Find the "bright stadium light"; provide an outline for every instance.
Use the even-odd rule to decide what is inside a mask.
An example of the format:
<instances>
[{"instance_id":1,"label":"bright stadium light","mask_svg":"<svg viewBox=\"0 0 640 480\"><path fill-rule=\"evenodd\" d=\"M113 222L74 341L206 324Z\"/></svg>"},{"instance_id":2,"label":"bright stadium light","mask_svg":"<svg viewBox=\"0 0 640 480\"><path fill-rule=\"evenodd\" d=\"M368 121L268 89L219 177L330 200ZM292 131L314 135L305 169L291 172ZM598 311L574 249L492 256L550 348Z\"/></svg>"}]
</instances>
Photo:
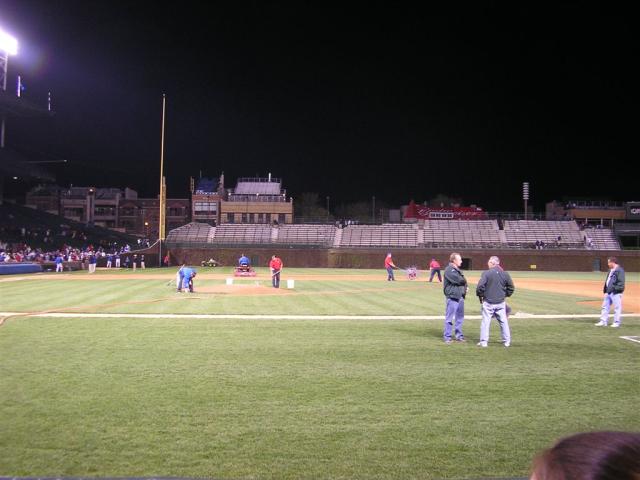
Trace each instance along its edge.
<instances>
[{"instance_id":1,"label":"bright stadium light","mask_svg":"<svg viewBox=\"0 0 640 480\"><path fill-rule=\"evenodd\" d=\"M0 50L5 52L9 55L16 55L18 50L18 43L16 39L1 29L0 30Z\"/></svg>"}]
</instances>

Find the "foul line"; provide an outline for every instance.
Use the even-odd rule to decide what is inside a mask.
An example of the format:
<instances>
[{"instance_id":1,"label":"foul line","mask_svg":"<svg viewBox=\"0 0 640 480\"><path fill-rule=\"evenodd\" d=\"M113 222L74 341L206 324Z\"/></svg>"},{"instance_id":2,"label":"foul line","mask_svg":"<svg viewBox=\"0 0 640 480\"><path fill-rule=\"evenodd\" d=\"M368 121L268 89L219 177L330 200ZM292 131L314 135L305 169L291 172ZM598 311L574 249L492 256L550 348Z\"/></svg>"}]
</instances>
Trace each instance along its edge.
<instances>
[{"instance_id":1,"label":"foul line","mask_svg":"<svg viewBox=\"0 0 640 480\"><path fill-rule=\"evenodd\" d=\"M0 318L6 318L16 316L55 318L129 318L152 319L225 319L252 320L444 320L444 315L298 315L276 314L176 314L150 313L146 314L138 313L90 313L68 312L0 312ZM598 319L601 315L593 314L533 314L519 313L510 316L509 319L561 319L565 318L580 319ZM481 319L482 315L467 315L464 319ZM640 317L640 313L622 314L623 317Z\"/></svg>"},{"instance_id":2,"label":"foul line","mask_svg":"<svg viewBox=\"0 0 640 480\"><path fill-rule=\"evenodd\" d=\"M619 338L623 339L631 341L631 342L640 343L640 336L622 336Z\"/></svg>"}]
</instances>

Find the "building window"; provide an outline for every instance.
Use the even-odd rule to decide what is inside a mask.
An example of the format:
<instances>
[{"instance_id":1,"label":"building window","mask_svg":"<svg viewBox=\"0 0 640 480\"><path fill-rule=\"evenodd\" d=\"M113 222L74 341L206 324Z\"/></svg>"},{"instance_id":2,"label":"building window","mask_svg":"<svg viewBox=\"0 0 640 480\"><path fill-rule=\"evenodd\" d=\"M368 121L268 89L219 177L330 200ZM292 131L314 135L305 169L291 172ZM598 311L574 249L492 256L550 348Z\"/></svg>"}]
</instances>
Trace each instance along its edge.
<instances>
[{"instance_id":1,"label":"building window","mask_svg":"<svg viewBox=\"0 0 640 480\"><path fill-rule=\"evenodd\" d=\"M241 222L242 223L247 223L248 221L248 217L247 213L242 213Z\"/></svg>"},{"instance_id":2,"label":"building window","mask_svg":"<svg viewBox=\"0 0 640 480\"><path fill-rule=\"evenodd\" d=\"M286 221L286 215L282 213L278 214L278 221L280 224L284 224Z\"/></svg>"},{"instance_id":3,"label":"building window","mask_svg":"<svg viewBox=\"0 0 640 480\"><path fill-rule=\"evenodd\" d=\"M266 223L270 224L271 222L271 215L272 214L269 213L265 214L265 223Z\"/></svg>"},{"instance_id":4,"label":"building window","mask_svg":"<svg viewBox=\"0 0 640 480\"><path fill-rule=\"evenodd\" d=\"M227 213L227 222L230 223L234 223L235 221L235 217L234 213Z\"/></svg>"},{"instance_id":5,"label":"building window","mask_svg":"<svg viewBox=\"0 0 640 480\"><path fill-rule=\"evenodd\" d=\"M264 214L260 213L258 215L258 223L264 223Z\"/></svg>"},{"instance_id":6,"label":"building window","mask_svg":"<svg viewBox=\"0 0 640 480\"><path fill-rule=\"evenodd\" d=\"M255 223L255 214L251 213L249 215L249 223L251 223L251 224Z\"/></svg>"},{"instance_id":7,"label":"building window","mask_svg":"<svg viewBox=\"0 0 640 480\"><path fill-rule=\"evenodd\" d=\"M194 202L194 213L197 215L217 215L217 202ZM176 215L183 215L180 213Z\"/></svg>"},{"instance_id":8,"label":"building window","mask_svg":"<svg viewBox=\"0 0 640 480\"><path fill-rule=\"evenodd\" d=\"M124 216L134 216L136 215L135 208L133 207L124 207L123 209L122 207L122 211L121 215Z\"/></svg>"},{"instance_id":9,"label":"building window","mask_svg":"<svg viewBox=\"0 0 640 480\"><path fill-rule=\"evenodd\" d=\"M168 209L168 216L176 217L177 216L183 216L184 212L184 208L182 207L172 207Z\"/></svg>"},{"instance_id":10,"label":"building window","mask_svg":"<svg viewBox=\"0 0 640 480\"><path fill-rule=\"evenodd\" d=\"M95 215L98 216L115 216L115 207L102 206L98 206L96 207L95 208Z\"/></svg>"}]
</instances>

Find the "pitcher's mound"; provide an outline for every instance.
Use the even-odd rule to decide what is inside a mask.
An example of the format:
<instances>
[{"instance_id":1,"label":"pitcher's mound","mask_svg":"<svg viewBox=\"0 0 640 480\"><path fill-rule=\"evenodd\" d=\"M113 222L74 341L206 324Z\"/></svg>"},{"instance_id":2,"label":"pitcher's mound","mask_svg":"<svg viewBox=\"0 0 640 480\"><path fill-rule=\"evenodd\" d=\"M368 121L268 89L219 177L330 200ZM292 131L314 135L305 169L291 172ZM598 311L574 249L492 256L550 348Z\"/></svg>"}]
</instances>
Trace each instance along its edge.
<instances>
[{"instance_id":1,"label":"pitcher's mound","mask_svg":"<svg viewBox=\"0 0 640 480\"><path fill-rule=\"evenodd\" d=\"M276 289L270 286L255 285L249 284L237 284L229 285L223 284L225 285L204 286L196 288L196 293L208 293L234 295L279 295L292 293L294 291L282 288Z\"/></svg>"}]
</instances>

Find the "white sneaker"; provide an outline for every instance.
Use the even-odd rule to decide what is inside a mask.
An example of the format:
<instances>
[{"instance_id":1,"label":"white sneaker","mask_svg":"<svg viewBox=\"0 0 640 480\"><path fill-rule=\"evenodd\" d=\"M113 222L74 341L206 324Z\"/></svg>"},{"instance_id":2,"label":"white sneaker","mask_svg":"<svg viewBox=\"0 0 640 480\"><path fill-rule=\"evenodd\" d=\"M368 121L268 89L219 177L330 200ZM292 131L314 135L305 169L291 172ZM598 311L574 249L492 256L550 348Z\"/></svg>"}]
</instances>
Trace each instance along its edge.
<instances>
[{"instance_id":1,"label":"white sneaker","mask_svg":"<svg viewBox=\"0 0 640 480\"><path fill-rule=\"evenodd\" d=\"M622 325L619 323L614 323L610 326L613 328L618 328Z\"/></svg>"},{"instance_id":2,"label":"white sneaker","mask_svg":"<svg viewBox=\"0 0 640 480\"><path fill-rule=\"evenodd\" d=\"M597 326L607 326L607 322L605 322L601 320L601 321L598 322L593 325Z\"/></svg>"},{"instance_id":3,"label":"white sneaker","mask_svg":"<svg viewBox=\"0 0 640 480\"><path fill-rule=\"evenodd\" d=\"M485 348L488 346L486 341L485 342L482 341L477 343L477 346Z\"/></svg>"},{"instance_id":4,"label":"white sneaker","mask_svg":"<svg viewBox=\"0 0 640 480\"><path fill-rule=\"evenodd\" d=\"M504 345L504 347L510 347L510 342L505 342Z\"/></svg>"}]
</instances>

